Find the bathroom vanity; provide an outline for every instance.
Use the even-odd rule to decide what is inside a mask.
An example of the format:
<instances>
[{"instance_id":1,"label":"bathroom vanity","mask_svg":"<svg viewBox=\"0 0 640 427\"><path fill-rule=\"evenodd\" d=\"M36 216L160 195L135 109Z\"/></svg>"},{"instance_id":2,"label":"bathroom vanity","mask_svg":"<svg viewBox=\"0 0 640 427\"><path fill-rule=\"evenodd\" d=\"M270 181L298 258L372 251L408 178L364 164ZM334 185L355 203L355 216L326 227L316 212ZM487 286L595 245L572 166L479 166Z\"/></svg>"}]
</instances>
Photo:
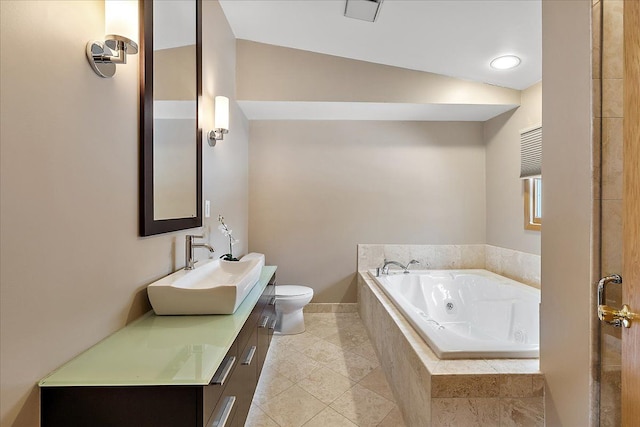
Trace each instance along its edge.
<instances>
[{"instance_id":1,"label":"bathroom vanity","mask_svg":"<svg viewBox=\"0 0 640 427\"><path fill-rule=\"evenodd\" d=\"M111 426L220 427L243 426L267 353L275 324L275 267L267 266L262 269L259 280L234 314L198 316L158 316L151 312L105 339L47 376L39 383L41 395L41 423L42 427L61 426Z\"/></svg>"}]
</instances>

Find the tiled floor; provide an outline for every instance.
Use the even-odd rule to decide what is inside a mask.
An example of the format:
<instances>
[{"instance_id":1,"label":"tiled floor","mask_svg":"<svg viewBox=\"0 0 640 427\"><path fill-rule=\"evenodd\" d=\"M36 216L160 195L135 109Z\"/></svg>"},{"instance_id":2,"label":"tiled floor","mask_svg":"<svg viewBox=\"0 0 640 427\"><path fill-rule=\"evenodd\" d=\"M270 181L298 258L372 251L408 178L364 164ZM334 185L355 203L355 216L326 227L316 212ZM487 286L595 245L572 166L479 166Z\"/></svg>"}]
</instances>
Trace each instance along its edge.
<instances>
[{"instance_id":1,"label":"tiled floor","mask_svg":"<svg viewBox=\"0 0 640 427\"><path fill-rule=\"evenodd\" d=\"M297 335L274 336L245 427L352 427L356 426L405 427L403 421L363 325L357 313L305 313L306 332Z\"/></svg>"}]
</instances>

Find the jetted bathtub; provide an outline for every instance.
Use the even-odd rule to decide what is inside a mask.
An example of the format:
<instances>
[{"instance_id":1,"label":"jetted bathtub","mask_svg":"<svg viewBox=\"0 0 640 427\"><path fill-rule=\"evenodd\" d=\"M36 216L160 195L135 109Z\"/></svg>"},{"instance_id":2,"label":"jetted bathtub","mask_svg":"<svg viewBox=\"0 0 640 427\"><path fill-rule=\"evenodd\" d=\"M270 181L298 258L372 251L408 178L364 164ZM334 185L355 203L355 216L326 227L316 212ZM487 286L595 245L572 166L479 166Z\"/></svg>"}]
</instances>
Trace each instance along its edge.
<instances>
[{"instance_id":1,"label":"jetted bathtub","mask_svg":"<svg viewBox=\"0 0 640 427\"><path fill-rule=\"evenodd\" d=\"M540 290L484 270L433 270L413 271L409 274L393 273L376 277L374 269L368 273L420 334L440 359L491 358L537 358L539 354L539 314Z\"/></svg>"}]
</instances>

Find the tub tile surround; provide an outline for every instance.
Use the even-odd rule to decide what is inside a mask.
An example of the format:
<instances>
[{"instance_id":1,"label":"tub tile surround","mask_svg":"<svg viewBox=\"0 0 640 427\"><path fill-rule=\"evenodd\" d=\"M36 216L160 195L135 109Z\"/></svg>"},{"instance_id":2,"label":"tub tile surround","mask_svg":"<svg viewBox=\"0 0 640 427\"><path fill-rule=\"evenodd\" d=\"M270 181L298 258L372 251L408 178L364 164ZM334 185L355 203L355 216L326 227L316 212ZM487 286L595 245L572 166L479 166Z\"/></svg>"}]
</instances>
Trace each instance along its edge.
<instances>
[{"instance_id":1,"label":"tub tile surround","mask_svg":"<svg viewBox=\"0 0 640 427\"><path fill-rule=\"evenodd\" d=\"M413 266L414 269L450 269L473 268L485 268L485 245L393 245L371 244L358 244L358 271L373 269L382 266L385 259L397 261L405 263L412 259L416 259L420 264Z\"/></svg>"},{"instance_id":2,"label":"tub tile surround","mask_svg":"<svg viewBox=\"0 0 640 427\"><path fill-rule=\"evenodd\" d=\"M484 269L540 289L540 268L541 256L485 244L463 245L399 245L377 244L358 244L358 271L364 271L382 266L384 259L393 260L405 263L412 259L417 259L420 263L414 269Z\"/></svg>"},{"instance_id":3,"label":"tub tile surround","mask_svg":"<svg viewBox=\"0 0 640 427\"><path fill-rule=\"evenodd\" d=\"M540 289L541 257L538 255L487 245L485 253L486 255L486 263L485 268L490 271Z\"/></svg>"},{"instance_id":4,"label":"tub tile surround","mask_svg":"<svg viewBox=\"0 0 640 427\"><path fill-rule=\"evenodd\" d=\"M408 426L528 426L544 426L544 379L537 359L453 360L439 360L419 335L365 272L358 274L358 299L360 306L360 316L367 329L390 387Z\"/></svg>"}]
</instances>

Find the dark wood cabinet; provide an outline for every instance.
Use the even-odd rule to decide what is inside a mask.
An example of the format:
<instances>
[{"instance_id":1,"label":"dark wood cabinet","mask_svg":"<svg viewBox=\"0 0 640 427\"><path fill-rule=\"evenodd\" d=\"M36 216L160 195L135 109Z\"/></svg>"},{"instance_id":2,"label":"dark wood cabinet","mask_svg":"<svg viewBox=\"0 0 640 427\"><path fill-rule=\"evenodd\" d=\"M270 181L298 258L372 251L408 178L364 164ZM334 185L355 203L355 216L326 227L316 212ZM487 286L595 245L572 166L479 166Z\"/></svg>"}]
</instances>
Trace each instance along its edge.
<instances>
[{"instance_id":1,"label":"dark wood cabinet","mask_svg":"<svg viewBox=\"0 0 640 427\"><path fill-rule=\"evenodd\" d=\"M158 426L169 427L204 426L203 395L202 387L162 387L153 386L149 387L54 387L41 389L41 426Z\"/></svg>"},{"instance_id":2,"label":"dark wood cabinet","mask_svg":"<svg viewBox=\"0 0 640 427\"><path fill-rule=\"evenodd\" d=\"M268 349L275 322L275 275L269 282L218 369L208 385L112 386L105 387L84 385L80 386L41 387L41 426L46 427L102 426L135 427L147 426L160 427L240 427L244 425Z\"/></svg>"},{"instance_id":3,"label":"dark wood cabinet","mask_svg":"<svg viewBox=\"0 0 640 427\"><path fill-rule=\"evenodd\" d=\"M213 411L206 425L208 427L244 427L251 403L266 357L269 348L275 325L275 275L266 287L247 321L236 339L238 349L237 358L228 383L217 398L217 406ZM207 388L216 387L211 385Z\"/></svg>"},{"instance_id":4,"label":"dark wood cabinet","mask_svg":"<svg viewBox=\"0 0 640 427\"><path fill-rule=\"evenodd\" d=\"M264 364L274 331L276 322L275 303L275 283L267 287L263 296L265 300L264 307L257 330L258 352L257 356L258 360L257 365L258 369L258 373L257 377L259 378Z\"/></svg>"}]
</instances>

